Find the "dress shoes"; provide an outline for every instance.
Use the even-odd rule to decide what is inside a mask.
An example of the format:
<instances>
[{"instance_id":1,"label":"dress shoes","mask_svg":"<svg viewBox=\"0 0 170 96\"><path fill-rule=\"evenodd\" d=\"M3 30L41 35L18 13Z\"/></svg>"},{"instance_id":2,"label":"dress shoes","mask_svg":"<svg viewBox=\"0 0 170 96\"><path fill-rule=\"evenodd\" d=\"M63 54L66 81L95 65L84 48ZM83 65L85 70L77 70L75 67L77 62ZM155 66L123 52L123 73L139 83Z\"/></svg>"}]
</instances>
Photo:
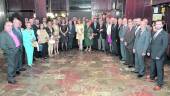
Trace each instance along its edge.
<instances>
[{"instance_id":1,"label":"dress shoes","mask_svg":"<svg viewBox=\"0 0 170 96\"><path fill-rule=\"evenodd\" d=\"M21 68L20 71L26 71L26 68Z\"/></svg>"},{"instance_id":2,"label":"dress shoes","mask_svg":"<svg viewBox=\"0 0 170 96\"><path fill-rule=\"evenodd\" d=\"M9 80L8 83L11 84L16 84L16 80Z\"/></svg>"},{"instance_id":3,"label":"dress shoes","mask_svg":"<svg viewBox=\"0 0 170 96\"><path fill-rule=\"evenodd\" d=\"M143 77L143 75L139 75L136 77L141 78Z\"/></svg>"},{"instance_id":4,"label":"dress shoes","mask_svg":"<svg viewBox=\"0 0 170 96\"><path fill-rule=\"evenodd\" d=\"M16 75L20 75L21 74L20 71L16 71Z\"/></svg>"},{"instance_id":5,"label":"dress shoes","mask_svg":"<svg viewBox=\"0 0 170 96\"><path fill-rule=\"evenodd\" d=\"M129 65L128 68L132 68L134 67Z\"/></svg>"}]
</instances>

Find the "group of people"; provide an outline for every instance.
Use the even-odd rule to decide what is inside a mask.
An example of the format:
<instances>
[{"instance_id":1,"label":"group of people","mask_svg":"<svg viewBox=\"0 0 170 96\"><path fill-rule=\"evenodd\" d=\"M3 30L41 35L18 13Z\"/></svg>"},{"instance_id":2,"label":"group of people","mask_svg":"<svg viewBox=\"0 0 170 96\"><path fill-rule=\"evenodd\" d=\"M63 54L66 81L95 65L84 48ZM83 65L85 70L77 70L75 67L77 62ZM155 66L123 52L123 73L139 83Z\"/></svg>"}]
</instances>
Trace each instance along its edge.
<instances>
[{"instance_id":1,"label":"group of people","mask_svg":"<svg viewBox=\"0 0 170 96\"><path fill-rule=\"evenodd\" d=\"M119 56L121 64L128 65L128 68L134 69L133 73L137 73L137 77L140 78L145 75L145 56L147 55L151 57L150 72L150 77L146 79L152 82L156 81L158 85L153 88L156 90L160 90L163 84L164 72L164 58L166 49L168 45L168 33L163 30L163 25L162 21L158 21L154 22L153 26L150 26L147 19L136 18L134 19L108 17L104 16L98 16L100 17L95 17L91 20L84 17L80 19L76 17L70 18L72 19L58 17L58 18L48 20L47 18L43 18L41 23L38 19L33 18L29 19L25 19L25 23L22 23L18 18L14 18L13 22L7 21L4 26L4 31L0 35L0 48L4 51L4 55L6 58L8 66L8 82L14 84L16 83L15 76L24 70L22 65L24 56L23 52L25 52L27 64L32 67L33 62L34 58L41 57L43 62L48 58L59 54L59 49L66 51L70 49L73 49L75 45L78 45L79 50L89 52L93 49L93 50L97 50L109 53L116 56Z\"/></svg>"}]
</instances>

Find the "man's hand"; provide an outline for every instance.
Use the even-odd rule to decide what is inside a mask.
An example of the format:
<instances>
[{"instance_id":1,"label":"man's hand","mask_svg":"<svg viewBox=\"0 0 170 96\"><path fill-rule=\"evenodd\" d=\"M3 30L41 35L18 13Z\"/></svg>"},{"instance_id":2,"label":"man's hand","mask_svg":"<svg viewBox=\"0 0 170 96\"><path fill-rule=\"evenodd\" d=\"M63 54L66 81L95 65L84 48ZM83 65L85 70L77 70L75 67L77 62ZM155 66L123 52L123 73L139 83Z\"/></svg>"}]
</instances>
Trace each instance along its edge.
<instances>
[{"instance_id":1,"label":"man's hand","mask_svg":"<svg viewBox=\"0 0 170 96\"><path fill-rule=\"evenodd\" d=\"M123 41L123 38L120 38L120 41Z\"/></svg>"},{"instance_id":2,"label":"man's hand","mask_svg":"<svg viewBox=\"0 0 170 96\"><path fill-rule=\"evenodd\" d=\"M161 58L157 57L156 56L156 60L159 60Z\"/></svg>"},{"instance_id":3,"label":"man's hand","mask_svg":"<svg viewBox=\"0 0 170 96\"><path fill-rule=\"evenodd\" d=\"M133 53L135 53L135 49L133 49Z\"/></svg>"},{"instance_id":4,"label":"man's hand","mask_svg":"<svg viewBox=\"0 0 170 96\"><path fill-rule=\"evenodd\" d=\"M103 31L103 29L100 29L100 31Z\"/></svg>"},{"instance_id":5,"label":"man's hand","mask_svg":"<svg viewBox=\"0 0 170 96\"><path fill-rule=\"evenodd\" d=\"M127 42L124 42L124 45L127 46Z\"/></svg>"},{"instance_id":6,"label":"man's hand","mask_svg":"<svg viewBox=\"0 0 170 96\"><path fill-rule=\"evenodd\" d=\"M150 53L148 51L147 56L150 56Z\"/></svg>"},{"instance_id":7,"label":"man's hand","mask_svg":"<svg viewBox=\"0 0 170 96\"><path fill-rule=\"evenodd\" d=\"M147 54L143 53L142 52L142 56L145 56Z\"/></svg>"}]
</instances>

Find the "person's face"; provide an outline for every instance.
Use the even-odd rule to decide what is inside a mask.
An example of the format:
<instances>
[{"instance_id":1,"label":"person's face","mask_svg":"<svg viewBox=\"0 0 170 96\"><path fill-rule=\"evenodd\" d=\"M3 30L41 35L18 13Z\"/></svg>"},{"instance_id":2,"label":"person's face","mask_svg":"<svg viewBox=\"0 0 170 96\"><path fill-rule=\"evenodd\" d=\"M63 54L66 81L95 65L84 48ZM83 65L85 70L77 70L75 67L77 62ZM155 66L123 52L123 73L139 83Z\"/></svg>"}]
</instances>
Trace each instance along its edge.
<instances>
[{"instance_id":1,"label":"person's face","mask_svg":"<svg viewBox=\"0 0 170 96\"><path fill-rule=\"evenodd\" d=\"M48 27L52 27L52 22L48 22Z\"/></svg>"},{"instance_id":2,"label":"person's face","mask_svg":"<svg viewBox=\"0 0 170 96\"><path fill-rule=\"evenodd\" d=\"M123 25L127 25L127 19L123 19Z\"/></svg>"},{"instance_id":3,"label":"person's face","mask_svg":"<svg viewBox=\"0 0 170 96\"><path fill-rule=\"evenodd\" d=\"M94 18L94 22L97 22L97 20L98 19Z\"/></svg>"},{"instance_id":4,"label":"person's face","mask_svg":"<svg viewBox=\"0 0 170 96\"><path fill-rule=\"evenodd\" d=\"M129 28L132 28L133 27L133 23L131 22L129 22L128 25Z\"/></svg>"},{"instance_id":5,"label":"person's face","mask_svg":"<svg viewBox=\"0 0 170 96\"><path fill-rule=\"evenodd\" d=\"M118 22L119 25L123 24L122 23L122 19L119 19Z\"/></svg>"},{"instance_id":6,"label":"person's face","mask_svg":"<svg viewBox=\"0 0 170 96\"><path fill-rule=\"evenodd\" d=\"M65 20L62 20L62 24L65 24Z\"/></svg>"},{"instance_id":7,"label":"person's face","mask_svg":"<svg viewBox=\"0 0 170 96\"><path fill-rule=\"evenodd\" d=\"M34 22L34 21L35 20L31 19L29 21L32 26Z\"/></svg>"},{"instance_id":8,"label":"person's face","mask_svg":"<svg viewBox=\"0 0 170 96\"><path fill-rule=\"evenodd\" d=\"M70 26L72 23L72 21L69 21Z\"/></svg>"},{"instance_id":9,"label":"person's face","mask_svg":"<svg viewBox=\"0 0 170 96\"><path fill-rule=\"evenodd\" d=\"M14 27L19 28L20 26L20 21L18 20L14 20L13 23Z\"/></svg>"},{"instance_id":10,"label":"person's face","mask_svg":"<svg viewBox=\"0 0 170 96\"><path fill-rule=\"evenodd\" d=\"M26 25L27 29L31 29L31 23L27 23Z\"/></svg>"},{"instance_id":11,"label":"person's face","mask_svg":"<svg viewBox=\"0 0 170 96\"><path fill-rule=\"evenodd\" d=\"M157 22L156 22L155 26L156 30L158 30L162 29L163 25L161 21Z\"/></svg>"},{"instance_id":12,"label":"person's face","mask_svg":"<svg viewBox=\"0 0 170 96\"><path fill-rule=\"evenodd\" d=\"M48 20L45 18L43 18L43 22L46 22Z\"/></svg>"},{"instance_id":13,"label":"person's face","mask_svg":"<svg viewBox=\"0 0 170 96\"><path fill-rule=\"evenodd\" d=\"M78 24L82 23L80 22L82 21L78 20Z\"/></svg>"},{"instance_id":14,"label":"person's face","mask_svg":"<svg viewBox=\"0 0 170 96\"><path fill-rule=\"evenodd\" d=\"M39 24L39 20L35 19L37 20L35 21L38 26Z\"/></svg>"},{"instance_id":15,"label":"person's face","mask_svg":"<svg viewBox=\"0 0 170 96\"><path fill-rule=\"evenodd\" d=\"M12 30L12 23L11 22L7 22L4 27L4 30L7 32L11 32Z\"/></svg>"},{"instance_id":16,"label":"person's face","mask_svg":"<svg viewBox=\"0 0 170 96\"><path fill-rule=\"evenodd\" d=\"M44 25L42 24L40 24L40 29L43 29L44 27Z\"/></svg>"},{"instance_id":17,"label":"person's face","mask_svg":"<svg viewBox=\"0 0 170 96\"><path fill-rule=\"evenodd\" d=\"M57 24L56 21L56 19L54 19L53 22L53 24Z\"/></svg>"},{"instance_id":18,"label":"person's face","mask_svg":"<svg viewBox=\"0 0 170 96\"><path fill-rule=\"evenodd\" d=\"M141 28L145 28L146 26L146 25L145 21L141 21L140 26Z\"/></svg>"},{"instance_id":19,"label":"person's face","mask_svg":"<svg viewBox=\"0 0 170 96\"><path fill-rule=\"evenodd\" d=\"M148 24L148 20L146 19L142 20L144 21L147 26Z\"/></svg>"}]
</instances>

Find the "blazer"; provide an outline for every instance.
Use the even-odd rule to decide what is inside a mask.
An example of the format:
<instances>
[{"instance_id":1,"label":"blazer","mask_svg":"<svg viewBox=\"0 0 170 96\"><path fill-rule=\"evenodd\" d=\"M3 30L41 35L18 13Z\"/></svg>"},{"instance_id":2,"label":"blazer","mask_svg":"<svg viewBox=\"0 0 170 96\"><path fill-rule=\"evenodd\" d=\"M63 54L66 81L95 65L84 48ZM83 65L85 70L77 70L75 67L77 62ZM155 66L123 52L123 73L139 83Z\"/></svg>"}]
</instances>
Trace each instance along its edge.
<instances>
[{"instance_id":1,"label":"blazer","mask_svg":"<svg viewBox=\"0 0 170 96\"><path fill-rule=\"evenodd\" d=\"M151 34L149 31L148 32L146 28L143 32L140 30L139 31L137 35L136 36L133 49L135 49L138 54L146 53L146 52L148 48L150 43ZM140 33L142 32L142 34Z\"/></svg>"},{"instance_id":2,"label":"blazer","mask_svg":"<svg viewBox=\"0 0 170 96\"><path fill-rule=\"evenodd\" d=\"M128 42L127 43L126 49L127 48L130 50L134 49L133 48L134 43L135 39L135 28L133 26L131 30L128 28L128 30L125 35L124 40L124 42Z\"/></svg>"},{"instance_id":3,"label":"blazer","mask_svg":"<svg viewBox=\"0 0 170 96\"><path fill-rule=\"evenodd\" d=\"M94 38L97 38L98 33L99 35L99 30L100 26L98 22L96 22L96 26L94 25L94 21L91 25L92 30L93 28L93 33L97 35L94 35Z\"/></svg>"},{"instance_id":4,"label":"blazer","mask_svg":"<svg viewBox=\"0 0 170 96\"><path fill-rule=\"evenodd\" d=\"M0 47L4 52L6 54L13 54L11 53L16 52L17 48L16 49L16 45L12 38L7 32L4 31L0 33Z\"/></svg>"},{"instance_id":5,"label":"blazer","mask_svg":"<svg viewBox=\"0 0 170 96\"><path fill-rule=\"evenodd\" d=\"M68 27L68 36L70 37L71 36L75 36L76 32L75 25L73 23L71 29L69 24Z\"/></svg>"},{"instance_id":6,"label":"blazer","mask_svg":"<svg viewBox=\"0 0 170 96\"><path fill-rule=\"evenodd\" d=\"M20 44L23 44L23 38L21 30L19 28L17 29L13 27L13 29L12 29L14 33L18 38L20 42Z\"/></svg>"},{"instance_id":7,"label":"blazer","mask_svg":"<svg viewBox=\"0 0 170 96\"><path fill-rule=\"evenodd\" d=\"M153 38L152 37L150 50L151 56L152 59L156 59L156 57L157 57L161 58L165 56L165 53L168 46L168 33L167 32L163 30L163 31L160 32L155 39Z\"/></svg>"},{"instance_id":8,"label":"blazer","mask_svg":"<svg viewBox=\"0 0 170 96\"><path fill-rule=\"evenodd\" d=\"M107 35L106 30L106 25L104 23L100 28L100 24L99 26L99 30L97 35L97 39L101 38L100 37L100 34L102 38L105 39L106 39ZM102 29L103 29L103 31L99 31Z\"/></svg>"},{"instance_id":9,"label":"blazer","mask_svg":"<svg viewBox=\"0 0 170 96\"><path fill-rule=\"evenodd\" d=\"M111 37L113 41L116 41L117 40L116 36L117 38L117 31L116 33L117 29L117 24L115 25L116 24L112 24L111 31Z\"/></svg>"},{"instance_id":10,"label":"blazer","mask_svg":"<svg viewBox=\"0 0 170 96\"><path fill-rule=\"evenodd\" d=\"M50 38L53 34L54 32L54 30L52 27L52 32L47 26L46 30Z\"/></svg>"},{"instance_id":11,"label":"blazer","mask_svg":"<svg viewBox=\"0 0 170 96\"><path fill-rule=\"evenodd\" d=\"M128 26L121 26L119 32L119 38L123 38L123 40L126 33L128 30Z\"/></svg>"}]
</instances>

